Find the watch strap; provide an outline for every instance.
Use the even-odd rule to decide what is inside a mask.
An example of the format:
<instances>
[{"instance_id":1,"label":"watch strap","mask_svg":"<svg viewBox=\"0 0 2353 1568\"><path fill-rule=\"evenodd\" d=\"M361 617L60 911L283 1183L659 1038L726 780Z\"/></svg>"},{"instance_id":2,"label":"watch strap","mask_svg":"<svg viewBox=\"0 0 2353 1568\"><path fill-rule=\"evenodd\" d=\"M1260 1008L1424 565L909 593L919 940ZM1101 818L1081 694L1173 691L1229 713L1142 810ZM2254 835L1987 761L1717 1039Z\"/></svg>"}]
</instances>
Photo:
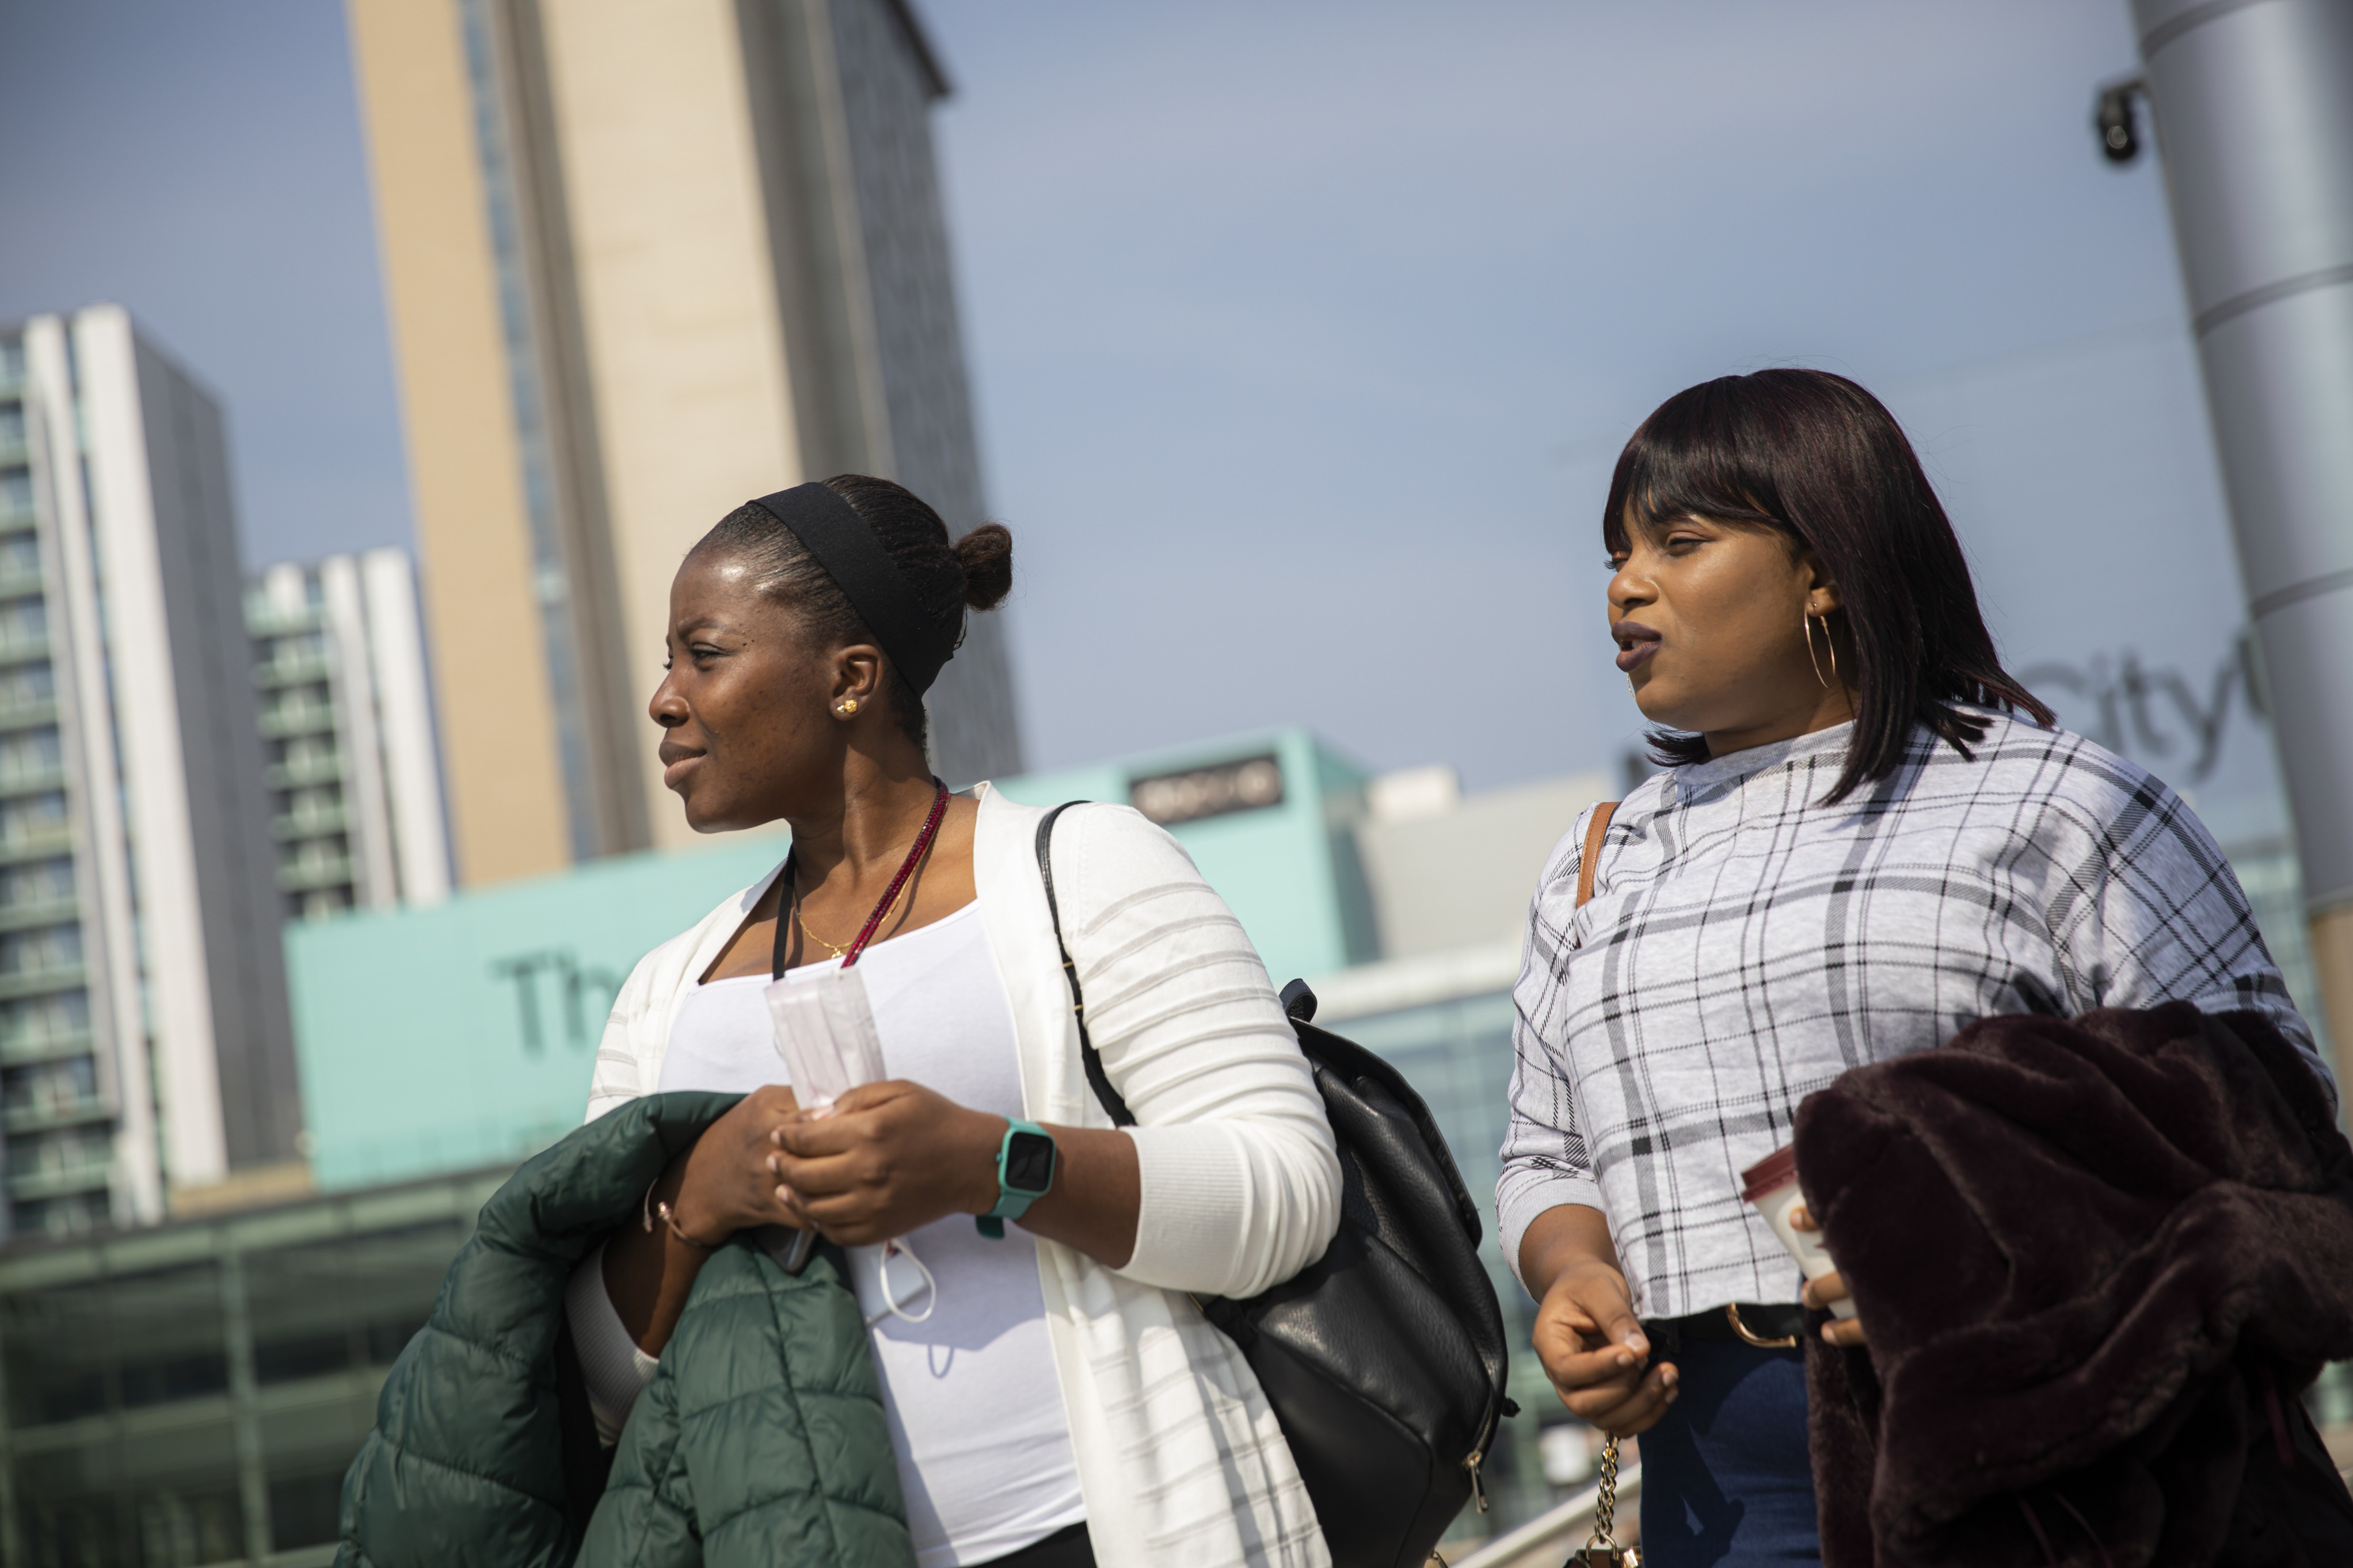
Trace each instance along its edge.
<instances>
[{"instance_id":1,"label":"watch strap","mask_svg":"<svg viewBox=\"0 0 2353 1568\"><path fill-rule=\"evenodd\" d=\"M1009 1184L1007 1171L1014 1137L1023 1133L1043 1138L1052 1146L1052 1135L1035 1123L1008 1117L1007 1130L996 1155L1000 1194L995 1206L975 1218L977 1230L988 1239L1003 1239L1006 1220L1021 1218L1032 1203L1050 1190L1053 1172L1050 1169L1047 1186L1033 1190L1016 1188ZM1059 1147L1053 1164L1059 1165Z\"/></svg>"}]
</instances>

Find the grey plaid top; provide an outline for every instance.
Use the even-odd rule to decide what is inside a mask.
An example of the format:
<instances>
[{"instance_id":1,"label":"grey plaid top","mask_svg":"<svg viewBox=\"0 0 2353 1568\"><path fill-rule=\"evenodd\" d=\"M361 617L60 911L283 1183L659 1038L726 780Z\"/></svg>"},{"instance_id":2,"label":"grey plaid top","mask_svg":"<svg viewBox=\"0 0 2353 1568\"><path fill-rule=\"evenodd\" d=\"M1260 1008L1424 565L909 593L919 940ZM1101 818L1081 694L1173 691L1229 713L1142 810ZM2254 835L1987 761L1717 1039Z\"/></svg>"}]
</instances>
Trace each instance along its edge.
<instances>
[{"instance_id":1,"label":"grey plaid top","mask_svg":"<svg viewBox=\"0 0 2353 1568\"><path fill-rule=\"evenodd\" d=\"M1851 1067L1936 1046L1974 1018L2022 1012L2059 1015L2184 999L2207 1011L2261 1009L2327 1073L2222 854L2184 801L2144 770L2081 738L1996 715L1970 760L1920 729L1897 772L1833 807L1818 804L1841 770L1850 725L1654 774L1627 797L1608 826L1591 900L1576 910L1585 818L1550 857L1534 900L1516 1003L1515 1060L1497 1204L1504 1254L1514 1268L1526 1226L1549 1206L1581 1204L1605 1213L1640 1315L1677 1317L1730 1301L1790 1301L1801 1283L1796 1265L1741 1195L1740 1171L1788 1142L1797 1104Z\"/></svg>"}]
</instances>

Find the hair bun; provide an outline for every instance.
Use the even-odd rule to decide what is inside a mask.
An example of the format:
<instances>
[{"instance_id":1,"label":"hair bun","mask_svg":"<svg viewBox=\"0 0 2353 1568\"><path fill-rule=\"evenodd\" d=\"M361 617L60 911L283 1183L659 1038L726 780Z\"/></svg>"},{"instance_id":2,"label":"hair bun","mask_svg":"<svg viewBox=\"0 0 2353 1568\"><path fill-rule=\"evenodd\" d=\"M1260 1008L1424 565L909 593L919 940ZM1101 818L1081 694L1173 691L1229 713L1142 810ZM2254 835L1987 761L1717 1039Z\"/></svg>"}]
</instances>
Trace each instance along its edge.
<instances>
[{"instance_id":1,"label":"hair bun","mask_svg":"<svg viewBox=\"0 0 2353 1568\"><path fill-rule=\"evenodd\" d=\"M1008 530L999 523L983 522L955 542L953 548L965 575L964 603L974 611L994 608L1007 596L1012 584L1012 540Z\"/></svg>"}]
</instances>

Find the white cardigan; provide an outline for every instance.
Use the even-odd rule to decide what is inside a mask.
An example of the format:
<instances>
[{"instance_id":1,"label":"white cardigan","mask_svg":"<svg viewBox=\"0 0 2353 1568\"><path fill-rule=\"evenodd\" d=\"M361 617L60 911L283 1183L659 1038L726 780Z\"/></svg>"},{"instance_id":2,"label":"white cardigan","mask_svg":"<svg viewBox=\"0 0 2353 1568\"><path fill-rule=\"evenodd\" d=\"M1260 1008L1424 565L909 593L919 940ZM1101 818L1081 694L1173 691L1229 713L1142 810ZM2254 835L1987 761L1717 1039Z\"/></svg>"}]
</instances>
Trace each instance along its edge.
<instances>
[{"instance_id":1,"label":"white cardigan","mask_svg":"<svg viewBox=\"0 0 2353 1568\"><path fill-rule=\"evenodd\" d=\"M1334 1141L1308 1069L1261 963L1238 922L1172 837L1127 807L1090 805L1069 810L1056 826L1052 858L1063 932L1083 986L1090 1030L1109 1078L1133 1110L1143 1190L1134 1257L1116 1271L1050 1240L1038 1243L1043 1299L1097 1561L1109 1564L1198 1568L1325 1568L1331 1559L1277 1421L1241 1353L1202 1317L1187 1294L1248 1296L1270 1288L1320 1258L1338 1226L1341 1178ZM1033 847L1041 812L979 785L975 874L985 930L1013 1007L1027 1119L1067 1125L1111 1127L1084 1079L1078 1033ZM618 995L597 1055L588 1107L591 1120L657 1086L675 1011L777 874L773 872L640 961Z\"/></svg>"}]
</instances>

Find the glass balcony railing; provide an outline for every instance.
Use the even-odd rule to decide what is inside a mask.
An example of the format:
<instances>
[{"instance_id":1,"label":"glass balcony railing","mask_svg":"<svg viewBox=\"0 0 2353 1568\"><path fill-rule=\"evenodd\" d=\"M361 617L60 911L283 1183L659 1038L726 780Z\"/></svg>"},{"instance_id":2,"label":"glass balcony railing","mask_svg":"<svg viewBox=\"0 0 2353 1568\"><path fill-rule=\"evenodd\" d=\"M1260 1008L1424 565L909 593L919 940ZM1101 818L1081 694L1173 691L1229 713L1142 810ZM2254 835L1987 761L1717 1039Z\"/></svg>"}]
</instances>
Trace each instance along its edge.
<instances>
[{"instance_id":1,"label":"glass balcony railing","mask_svg":"<svg viewBox=\"0 0 2353 1568\"><path fill-rule=\"evenodd\" d=\"M297 635L317 630L322 623L322 613L317 605L306 605L290 610L278 609L258 595L248 600L244 618L248 636L257 639Z\"/></svg>"},{"instance_id":2,"label":"glass balcony railing","mask_svg":"<svg viewBox=\"0 0 2353 1568\"><path fill-rule=\"evenodd\" d=\"M40 698L12 700L0 699L0 733L55 724L58 712L54 698Z\"/></svg>"},{"instance_id":3,"label":"glass balcony railing","mask_svg":"<svg viewBox=\"0 0 2353 1568\"><path fill-rule=\"evenodd\" d=\"M300 735L331 733L335 726L335 714L332 707L322 703L282 703L264 710L260 721L261 731L266 737L280 739Z\"/></svg>"},{"instance_id":4,"label":"glass balcony railing","mask_svg":"<svg viewBox=\"0 0 2353 1568\"><path fill-rule=\"evenodd\" d=\"M278 883L282 891L301 892L353 884L354 879L353 862L347 855L310 858L280 864L278 873Z\"/></svg>"},{"instance_id":5,"label":"glass balcony railing","mask_svg":"<svg viewBox=\"0 0 2353 1568\"><path fill-rule=\"evenodd\" d=\"M11 973L0 973L0 999L13 999L77 989L86 985L88 978L86 966L79 963L47 966Z\"/></svg>"},{"instance_id":6,"label":"glass balcony railing","mask_svg":"<svg viewBox=\"0 0 2353 1568\"><path fill-rule=\"evenodd\" d=\"M298 656L282 654L254 668L253 675L256 685L266 689L323 683L331 679L330 662L323 654L311 653Z\"/></svg>"},{"instance_id":7,"label":"glass balcony railing","mask_svg":"<svg viewBox=\"0 0 2353 1568\"><path fill-rule=\"evenodd\" d=\"M68 781L63 766L56 766L11 771L0 770L0 797L10 797L62 789Z\"/></svg>"},{"instance_id":8,"label":"glass balcony railing","mask_svg":"<svg viewBox=\"0 0 2353 1568\"><path fill-rule=\"evenodd\" d=\"M43 897L28 898L0 903L0 931L26 929L61 923L77 919L81 911L76 896L68 893Z\"/></svg>"},{"instance_id":9,"label":"glass balcony railing","mask_svg":"<svg viewBox=\"0 0 2353 1568\"><path fill-rule=\"evenodd\" d=\"M0 837L0 864L15 864L70 853L73 847L73 835L69 826L60 824L54 827L46 827Z\"/></svg>"},{"instance_id":10,"label":"glass balcony railing","mask_svg":"<svg viewBox=\"0 0 2353 1568\"><path fill-rule=\"evenodd\" d=\"M114 1113L111 1106L100 1097L90 1095L10 1106L0 1113L0 1121L11 1137L110 1121Z\"/></svg>"},{"instance_id":11,"label":"glass balcony railing","mask_svg":"<svg viewBox=\"0 0 2353 1568\"><path fill-rule=\"evenodd\" d=\"M349 826L349 812L339 805L281 815L273 819L274 836L283 842L324 837L344 833Z\"/></svg>"},{"instance_id":12,"label":"glass balcony railing","mask_svg":"<svg viewBox=\"0 0 2353 1568\"><path fill-rule=\"evenodd\" d=\"M267 772L268 782L273 789L286 790L339 782L343 776L340 754L332 752L308 753L271 766Z\"/></svg>"},{"instance_id":13,"label":"glass balcony railing","mask_svg":"<svg viewBox=\"0 0 2353 1568\"><path fill-rule=\"evenodd\" d=\"M44 1034L29 1034L12 1038L0 1037L0 1065L17 1066L57 1060L90 1054L94 1047L93 1036L86 1029L74 1031L54 1031Z\"/></svg>"},{"instance_id":14,"label":"glass balcony railing","mask_svg":"<svg viewBox=\"0 0 2353 1568\"><path fill-rule=\"evenodd\" d=\"M72 1193L101 1191L110 1186L112 1161L101 1148L100 1152L78 1157L70 1155L53 1164L46 1163L21 1171L12 1171L6 1179L10 1198L22 1202L54 1197Z\"/></svg>"}]
</instances>

